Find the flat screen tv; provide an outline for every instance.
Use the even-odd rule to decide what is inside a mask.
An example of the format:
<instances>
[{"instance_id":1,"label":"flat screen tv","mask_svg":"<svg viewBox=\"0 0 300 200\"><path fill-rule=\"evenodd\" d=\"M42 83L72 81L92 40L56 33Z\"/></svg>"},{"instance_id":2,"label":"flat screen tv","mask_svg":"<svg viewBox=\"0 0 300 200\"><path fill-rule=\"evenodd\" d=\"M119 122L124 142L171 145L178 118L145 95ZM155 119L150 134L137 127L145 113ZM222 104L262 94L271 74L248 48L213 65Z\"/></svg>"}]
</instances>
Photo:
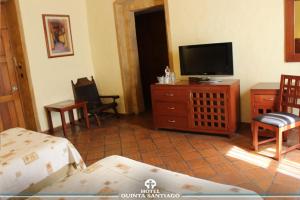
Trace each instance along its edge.
<instances>
[{"instance_id":1,"label":"flat screen tv","mask_svg":"<svg viewBox=\"0 0 300 200\"><path fill-rule=\"evenodd\" d=\"M180 65L182 75L233 75L233 62L232 45L231 41L226 43L201 44L195 45L181 46L179 47Z\"/></svg>"}]
</instances>

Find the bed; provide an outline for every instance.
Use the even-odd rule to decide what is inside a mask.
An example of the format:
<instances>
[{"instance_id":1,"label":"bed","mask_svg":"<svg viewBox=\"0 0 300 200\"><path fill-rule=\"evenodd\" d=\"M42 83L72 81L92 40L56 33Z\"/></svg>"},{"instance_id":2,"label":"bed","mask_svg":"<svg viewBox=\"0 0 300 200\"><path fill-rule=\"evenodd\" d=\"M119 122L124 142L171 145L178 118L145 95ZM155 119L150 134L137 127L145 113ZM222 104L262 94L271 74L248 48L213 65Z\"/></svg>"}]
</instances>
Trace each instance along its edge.
<instances>
[{"instance_id":1,"label":"bed","mask_svg":"<svg viewBox=\"0 0 300 200\"><path fill-rule=\"evenodd\" d=\"M0 196L23 194L31 194L40 187L48 184L47 179L48 178L53 176L56 182L64 174L66 175L70 174L74 168L79 169L84 169L85 165L80 155L76 149L67 139L56 137L49 135L27 130L22 128L14 128L7 130L0 133Z\"/></svg>"},{"instance_id":2,"label":"bed","mask_svg":"<svg viewBox=\"0 0 300 200\"><path fill-rule=\"evenodd\" d=\"M35 195L34 199L60 199L61 196L66 196L62 199L82 199L82 196L98 197L102 197L106 199L121 199L125 198L129 199L138 198L158 198L162 199L172 197L189 197L186 199L198 199L199 195L205 199L220 199L221 195L223 197L238 199L246 196L252 199L262 199L255 192L238 187L229 185L221 184L205 180L174 172L146 164L123 157L119 156L109 156L97 162L85 169L77 172L71 176L63 179L45 188Z\"/></svg>"},{"instance_id":3,"label":"bed","mask_svg":"<svg viewBox=\"0 0 300 200\"><path fill-rule=\"evenodd\" d=\"M197 199L200 195L206 199L220 199L220 196L230 198L239 199L239 197L251 197L251 199L262 199L255 192L238 187L213 182L174 172L139 162L120 156L111 156L100 160L87 168L75 147L66 139L26 130L22 128L14 128L0 133L0 196L7 198L14 196L24 195L33 199L82 199L83 195L98 199L102 197L105 199L109 199L157 198L162 199L171 197L175 198L188 197L188 199Z\"/></svg>"}]
</instances>

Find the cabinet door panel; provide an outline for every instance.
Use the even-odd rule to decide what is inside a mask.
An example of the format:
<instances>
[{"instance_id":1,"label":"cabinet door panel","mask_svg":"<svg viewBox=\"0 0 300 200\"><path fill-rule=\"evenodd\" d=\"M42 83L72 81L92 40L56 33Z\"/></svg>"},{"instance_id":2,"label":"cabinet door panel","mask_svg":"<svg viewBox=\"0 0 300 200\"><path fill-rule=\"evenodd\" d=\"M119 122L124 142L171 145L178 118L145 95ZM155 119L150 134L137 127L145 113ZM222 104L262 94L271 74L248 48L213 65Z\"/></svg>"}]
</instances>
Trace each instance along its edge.
<instances>
[{"instance_id":1,"label":"cabinet door panel","mask_svg":"<svg viewBox=\"0 0 300 200\"><path fill-rule=\"evenodd\" d=\"M228 127L228 89L224 89L219 88L209 89L206 90L201 88L202 89L194 89L190 91L190 105L189 124L190 128L197 129L211 129L226 130Z\"/></svg>"}]
</instances>

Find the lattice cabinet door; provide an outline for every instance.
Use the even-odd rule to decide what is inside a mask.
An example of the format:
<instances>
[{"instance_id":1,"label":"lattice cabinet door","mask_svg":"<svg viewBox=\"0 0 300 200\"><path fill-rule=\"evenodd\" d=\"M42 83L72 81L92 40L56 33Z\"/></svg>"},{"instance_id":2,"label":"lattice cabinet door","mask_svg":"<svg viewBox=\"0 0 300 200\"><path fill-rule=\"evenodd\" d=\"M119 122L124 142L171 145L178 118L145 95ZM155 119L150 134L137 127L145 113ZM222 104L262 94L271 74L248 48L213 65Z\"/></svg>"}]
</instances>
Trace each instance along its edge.
<instances>
[{"instance_id":1,"label":"lattice cabinet door","mask_svg":"<svg viewBox=\"0 0 300 200\"><path fill-rule=\"evenodd\" d=\"M210 88L192 89L190 92L190 107L191 109L189 117L190 117L189 122L190 122L189 126L194 129L217 130L226 130L228 127L228 89L225 87L219 87L217 88Z\"/></svg>"}]
</instances>

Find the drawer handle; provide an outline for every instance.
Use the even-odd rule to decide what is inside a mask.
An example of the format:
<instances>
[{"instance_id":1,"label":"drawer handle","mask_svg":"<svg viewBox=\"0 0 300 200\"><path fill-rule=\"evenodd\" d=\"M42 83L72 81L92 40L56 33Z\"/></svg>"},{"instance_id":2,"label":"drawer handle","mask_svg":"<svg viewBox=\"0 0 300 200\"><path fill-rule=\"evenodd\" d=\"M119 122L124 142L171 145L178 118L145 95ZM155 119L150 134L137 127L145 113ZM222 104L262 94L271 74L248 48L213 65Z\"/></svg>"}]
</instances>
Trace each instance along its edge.
<instances>
[{"instance_id":1,"label":"drawer handle","mask_svg":"<svg viewBox=\"0 0 300 200\"><path fill-rule=\"evenodd\" d=\"M175 107L168 107L169 110L175 110Z\"/></svg>"},{"instance_id":2,"label":"drawer handle","mask_svg":"<svg viewBox=\"0 0 300 200\"><path fill-rule=\"evenodd\" d=\"M175 123L177 121L173 120L168 120L169 123Z\"/></svg>"},{"instance_id":3,"label":"drawer handle","mask_svg":"<svg viewBox=\"0 0 300 200\"><path fill-rule=\"evenodd\" d=\"M263 100L269 101L273 101L275 99L273 98L264 98Z\"/></svg>"},{"instance_id":4,"label":"drawer handle","mask_svg":"<svg viewBox=\"0 0 300 200\"><path fill-rule=\"evenodd\" d=\"M172 93L166 93L165 96L168 96L171 97L175 95Z\"/></svg>"}]
</instances>

